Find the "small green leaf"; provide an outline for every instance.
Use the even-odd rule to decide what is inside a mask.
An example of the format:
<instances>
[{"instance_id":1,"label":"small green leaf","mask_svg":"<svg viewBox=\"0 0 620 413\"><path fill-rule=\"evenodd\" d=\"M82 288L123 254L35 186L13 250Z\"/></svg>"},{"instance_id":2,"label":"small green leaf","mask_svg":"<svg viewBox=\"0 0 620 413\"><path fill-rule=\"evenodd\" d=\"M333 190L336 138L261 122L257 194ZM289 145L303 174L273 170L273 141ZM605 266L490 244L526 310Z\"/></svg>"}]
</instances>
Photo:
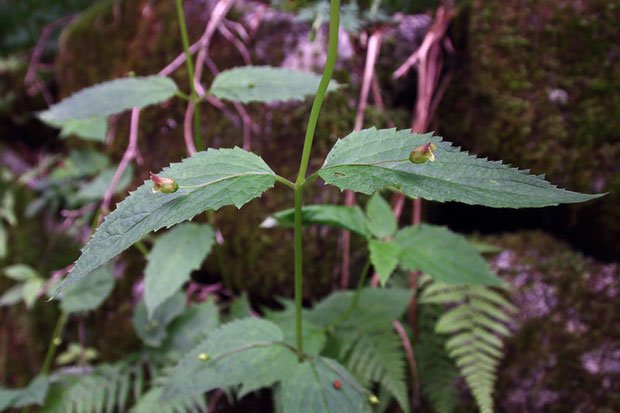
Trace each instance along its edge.
<instances>
[{"instance_id":1,"label":"small green leaf","mask_svg":"<svg viewBox=\"0 0 620 413\"><path fill-rule=\"evenodd\" d=\"M600 197L605 194L588 195L560 189L544 180L542 176L536 176L501 163L475 157L430 134L423 135L392 129L377 130L372 128L350 134L337 142L328 155L323 166L318 173L325 182L336 186L343 190L347 189L368 194L387 186L395 188L412 198L419 197L440 202L455 201L468 204L515 208L530 207L541 207L566 203L582 202ZM434 151L435 161L415 164L408 160L410 150L432 141L438 148Z\"/></svg>"},{"instance_id":2,"label":"small green leaf","mask_svg":"<svg viewBox=\"0 0 620 413\"><path fill-rule=\"evenodd\" d=\"M10 288L6 291L0 297L0 307L4 306L8 306L16 304L22 300L23 296L22 292L24 284L20 283Z\"/></svg>"},{"instance_id":3,"label":"small green leaf","mask_svg":"<svg viewBox=\"0 0 620 413\"><path fill-rule=\"evenodd\" d=\"M75 135L87 140L91 140L100 142L104 142L107 136L108 128L107 120L103 117L99 116L92 116L82 119L75 119L59 120L51 119L46 121L46 123L53 127L61 129L60 137L64 138Z\"/></svg>"},{"instance_id":4,"label":"small green leaf","mask_svg":"<svg viewBox=\"0 0 620 413\"><path fill-rule=\"evenodd\" d=\"M154 347L159 347L167 334L167 328L170 323L182 313L185 307L185 295L181 292L177 292L156 309L152 317L148 318L146 307L143 299L138 303L134 311L134 315L133 319L135 332L147 345Z\"/></svg>"},{"instance_id":5,"label":"small green leaf","mask_svg":"<svg viewBox=\"0 0 620 413\"><path fill-rule=\"evenodd\" d=\"M408 227L399 231L394 238L394 242L401 247L400 264L403 268L413 271L419 270L430 276L437 281L455 285L500 285L504 283L490 269L487 263L477 250L462 236L454 233L444 227L422 224L416 226Z\"/></svg>"},{"instance_id":6,"label":"small green leaf","mask_svg":"<svg viewBox=\"0 0 620 413\"><path fill-rule=\"evenodd\" d=\"M178 225L158 238L147 258L148 262L145 271L144 300L150 317L158 306L181 288L184 283L189 280L191 272L200 268L202 263L209 253L215 241L215 232L211 226L192 223L184 223Z\"/></svg>"},{"instance_id":7,"label":"small green leaf","mask_svg":"<svg viewBox=\"0 0 620 413\"><path fill-rule=\"evenodd\" d=\"M398 225L390 206L382 197L378 191L369 200L366 206L366 213L369 221L368 226L373 235L379 238L383 238L393 236L398 229Z\"/></svg>"},{"instance_id":8,"label":"small green leaf","mask_svg":"<svg viewBox=\"0 0 620 413\"><path fill-rule=\"evenodd\" d=\"M22 293L22 297L28 309L32 308L38 296L39 292L43 286L43 280L36 278L34 279L30 279L23 283Z\"/></svg>"},{"instance_id":9,"label":"small green leaf","mask_svg":"<svg viewBox=\"0 0 620 413\"><path fill-rule=\"evenodd\" d=\"M292 99L301 100L307 96L316 93L321 77L316 74L297 71L288 69L263 66L243 66L224 71L217 75L212 84L210 92L218 98L245 103L256 101L257 102L287 101ZM328 91L337 90L338 84L333 80L328 87Z\"/></svg>"},{"instance_id":10,"label":"small green leaf","mask_svg":"<svg viewBox=\"0 0 620 413\"><path fill-rule=\"evenodd\" d=\"M68 313L72 313L93 310L99 307L112 291L115 283L115 279L110 265L105 265L96 269L87 277L73 284L64 291L60 305L61 309Z\"/></svg>"},{"instance_id":11,"label":"small green leaf","mask_svg":"<svg viewBox=\"0 0 620 413\"><path fill-rule=\"evenodd\" d=\"M163 399L183 397L203 393L215 388L241 385L240 396L263 387L267 387L283 379L298 363L294 352L282 344L283 336L279 327L269 321L253 318L229 322L211 333L207 338L184 357L172 371L164 387Z\"/></svg>"},{"instance_id":12,"label":"small green leaf","mask_svg":"<svg viewBox=\"0 0 620 413\"><path fill-rule=\"evenodd\" d=\"M164 169L159 175L175 179L182 188L172 194L152 193L153 184L150 180L130 194L105 220L84 248L80 257L67 277L60 286L56 294L129 247L142 238L147 233L191 219L196 215L208 209L216 209L226 205L234 205L240 207L274 185L275 175L262 159L256 155L238 148L213 150L197 153L192 157Z\"/></svg>"},{"instance_id":13,"label":"small green leaf","mask_svg":"<svg viewBox=\"0 0 620 413\"><path fill-rule=\"evenodd\" d=\"M171 323L168 329L168 333L160 348L161 351L168 353L175 357L184 354L192 349L201 342L214 330L219 326L219 311L214 299L210 298L204 302L188 307L182 314Z\"/></svg>"},{"instance_id":14,"label":"small green leaf","mask_svg":"<svg viewBox=\"0 0 620 413\"><path fill-rule=\"evenodd\" d=\"M295 365L294 370L282 381L280 389L277 394L280 399L276 402L282 409L282 413L362 413L371 411L367 398L370 394L362 387L348 371L334 360L323 358L316 358Z\"/></svg>"},{"instance_id":15,"label":"small green leaf","mask_svg":"<svg viewBox=\"0 0 620 413\"><path fill-rule=\"evenodd\" d=\"M369 242L370 258L376 272L378 273L382 286L385 286L390 276L397 266L399 261L399 257L401 253L401 249L399 245L393 241L388 241L370 240Z\"/></svg>"},{"instance_id":16,"label":"small green leaf","mask_svg":"<svg viewBox=\"0 0 620 413\"><path fill-rule=\"evenodd\" d=\"M12 279L16 281L26 281L31 279L35 279L39 278L38 272L32 268L24 264L16 264L4 268L3 272L7 277Z\"/></svg>"},{"instance_id":17,"label":"small green leaf","mask_svg":"<svg viewBox=\"0 0 620 413\"><path fill-rule=\"evenodd\" d=\"M52 106L47 110L38 114L44 122L54 122L88 118L92 116L97 116L101 118L136 107L141 108L167 100L177 92L177 86L170 78L159 76L150 76L146 77L133 77L116 79L86 88Z\"/></svg>"},{"instance_id":18,"label":"small green leaf","mask_svg":"<svg viewBox=\"0 0 620 413\"><path fill-rule=\"evenodd\" d=\"M367 238L371 235L368 229L368 222L362 210L358 206L318 205L309 205L302 208L302 225L325 225L337 228L346 229ZM294 209L292 208L286 210L280 211L272 215L276 222L284 226L293 226L294 220ZM271 227L269 217L260 225L263 227Z\"/></svg>"}]
</instances>

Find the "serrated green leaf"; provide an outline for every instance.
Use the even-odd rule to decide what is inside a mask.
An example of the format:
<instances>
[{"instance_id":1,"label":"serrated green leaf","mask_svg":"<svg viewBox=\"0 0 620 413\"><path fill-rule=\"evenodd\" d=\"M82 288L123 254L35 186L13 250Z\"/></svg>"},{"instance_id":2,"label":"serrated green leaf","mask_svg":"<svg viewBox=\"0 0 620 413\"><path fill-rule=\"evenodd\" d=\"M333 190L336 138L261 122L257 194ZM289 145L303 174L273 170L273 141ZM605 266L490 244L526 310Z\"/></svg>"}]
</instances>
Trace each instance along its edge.
<instances>
[{"instance_id":1,"label":"serrated green leaf","mask_svg":"<svg viewBox=\"0 0 620 413\"><path fill-rule=\"evenodd\" d=\"M422 224L401 229L394 238L394 242L400 246L402 250L400 257L400 265L407 270L415 271L419 270L429 275L435 280L454 285L500 285L504 282L493 273L484 259L472 245L462 236L454 233L444 227Z\"/></svg>"},{"instance_id":2,"label":"serrated green leaf","mask_svg":"<svg viewBox=\"0 0 620 413\"><path fill-rule=\"evenodd\" d=\"M368 394L346 369L333 360L325 358L316 358L301 363L297 363L293 371L282 381L281 386L277 394L280 400L276 403L281 407L283 413L356 413L371 412L367 398ZM335 380L339 382L340 388L334 385Z\"/></svg>"},{"instance_id":3,"label":"serrated green leaf","mask_svg":"<svg viewBox=\"0 0 620 413\"><path fill-rule=\"evenodd\" d=\"M318 326L305 319L302 319L302 333L303 353L312 356L319 355L325 344L326 338L325 329ZM296 340L295 313L289 306L283 311L279 311L269 310L265 312L265 319L273 322L279 326L283 332L283 341L292 347L296 347Z\"/></svg>"},{"instance_id":4,"label":"serrated green leaf","mask_svg":"<svg viewBox=\"0 0 620 413\"><path fill-rule=\"evenodd\" d=\"M214 299L210 298L202 303L188 307L181 315L172 322L168 328L168 333L159 350L175 357L184 354L192 349L207 337L207 335L217 328L219 324L219 311Z\"/></svg>"},{"instance_id":5,"label":"serrated green leaf","mask_svg":"<svg viewBox=\"0 0 620 413\"><path fill-rule=\"evenodd\" d=\"M374 236L381 238L389 237L394 235L398 228L397 222L393 214L390 206L382 197L378 191L369 200L366 206L366 212L368 219L368 227Z\"/></svg>"},{"instance_id":6,"label":"serrated green leaf","mask_svg":"<svg viewBox=\"0 0 620 413\"><path fill-rule=\"evenodd\" d=\"M371 262L376 272L378 273L382 286L385 286L390 276L398 264L401 251L401 247L393 241L382 241L373 239L369 241L368 247L369 247Z\"/></svg>"},{"instance_id":7,"label":"serrated green leaf","mask_svg":"<svg viewBox=\"0 0 620 413\"><path fill-rule=\"evenodd\" d=\"M108 124L106 118L99 116L92 116L82 119L69 119L63 120L49 119L45 121L48 124L53 127L61 129L60 136L64 138L72 135L76 135L84 139L102 142L106 140L108 129Z\"/></svg>"},{"instance_id":8,"label":"serrated green leaf","mask_svg":"<svg viewBox=\"0 0 620 413\"><path fill-rule=\"evenodd\" d=\"M76 196L81 202L91 202L97 200L102 199L112 180L117 168L113 167L105 170L100 173L92 180L80 188ZM120 194L129 186L133 178L134 170L132 165L128 164L117 184L114 194Z\"/></svg>"},{"instance_id":9,"label":"serrated green leaf","mask_svg":"<svg viewBox=\"0 0 620 413\"><path fill-rule=\"evenodd\" d=\"M143 395L141 397L137 402L135 406L131 408L130 413L166 413L189 412L207 412L207 407L205 397L200 395L184 398L178 398L164 401L160 400L161 396L163 392L163 388L159 387L153 387Z\"/></svg>"},{"instance_id":10,"label":"serrated green leaf","mask_svg":"<svg viewBox=\"0 0 620 413\"><path fill-rule=\"evenodd\" d=\"M115 280L112 270L111 265L104 265L94 270L88 276L73 284L64 291L60 306L63 311L70 313L94 310L99 307L108 296L114 288Z\"/></svg>"},{"instance_id":11,"label":"serrated green leaf","mask_svg":"<svg viewBox=\"0 0 620 413\"><path fill-rule=\"evenodd\" d=\"M217 75L209 91L218 98L245 103L256 101L257 102L287 101L292 99L301 100L307 96L316 93L321 77L316 74L275 67L261 66L243 66L224 71ZM332 91L338 88L337 82L331 81L327 91Z\"/></svg>"},{"instance_id":12,"label":"serrated green leaf","mask_svg":"<svg viewBox=\"0 0 620 413\"><path fill-rule=\"evenodd\" d=\"M138 303L134 311L134 315L133 319L135 333L148 345L154 347L159 347L166 336L167 332L167 328L170 323L182 313L185 306L185 295L181 292L177 292L156 309L152 317L148 318L146 307L143 299Z\"/></svg>"},{"instance_id":13,"label":"serrated green leaf","mask_svg":"<svg viewBox=\"0 0 620 413\"><path fill-rule=\"evenodd\" d=\"M212 150L196 153L193 157L172 165L161 172L160 176L175 179L180 186L195 186L191 188L181 188L172 194L153 193L151 180L147 182L129 195L106 219L83 249L80 257L69 274L57 290L56 294L132 245L143 237L147 233L191 219L196 215L208 209L216 209L226 205L234 205L240 207L274 185L275 175L260 157L239 148Z\"/></svg>"},{"instance_id":14,"label":"serrated green leaf","mask_svg":"<svg viewBox=\"0 0 620 413\"><path fill-rule=\"evenodd\" d=\"M167 100L175 94L178 89L175 83L170 78L159 76L149 76L147 77L133 77L116 79L86 88L52 106L47 110L39 114L40 118L47 122L64 121L72 119L85 119L95 115L103 118L136 107L141 108Z\"/></svg>"},{"instance_id":15,"label":"serrated green leaf","mask_svg":"<svg viewBox=\"0 0 620 413\"><path fill-rule=\"evenodd\" d=\"M356 309L350 315L340 326L359 325L360 321L383 323L387 322L390 326L392 321L399 318L408 307L413 292L407 289L385 288L381 289L373 288L363 288L360 294ZM304 318L318 326L327 327L348 312L354 295L353 291L338 291L321 300L312 310L307 311Z\"/></svg>"},{"instance_id":16,"label":"serrated green leaf","mask_svg":"<svg viewBox=\"0 0 620 413\"><path fill-rule=\"evenodd\" d=\"M432 137L432 133L422 135L411 133L407 130L398 131L391 129L378 130L372 128L350 134L337 142L328 155L323 166L318 172L321 178L327 183L338 187L368 194L387 186L398 189L408 196L443 202L452 201L495 207L521 208L526 207L541 207L566 203L582 202L600 197L604 194L589 195L559 189L539 176L530 175L527 171L516 169L498 162L494 162L472 156L438 137ZM438 148L434 151L435 161L418 164L407 161L411 150L432 141Z\"/></svg>"},{"instance_id":17,"label":"serrated green leaf","mask_svg":"<svg viewBox=\"0 0 620 413\"><path fill-rule=\"evenodd\" d=\"M23 264L16 264L4 268L2 271L7 277L12 279L16 281L26 281L30 279L35 279L39 278L38 273L34 269L27 265Z\"/></svg>"},{"instance_id":18,"label":"serrated green leaf","mask_svg":"<svg viewBox=\"0 0 620 413\"><path fill-rule=\"evenodd\" d=\"M337 228L345 229L367 238L371 236L368 228L368 222L363 212L359 206L355 206L351 207L347 206L329 205L309 205L302 208L302 225L325 225ZM272 215L273 219L279 224L285 226L293 226L294 222L294 209L290 208L276 213ZM269 221L270 217L261 224L262 227L270 227Z\"/></svg>"},{"instance_id":19,"label":"serrated green leaf","mask_svg":"<svg viewBox=\"0 0 620 413\"><path fill-rule=\"evenodd\" d=\"M147 258L147 265L145 271L145 284L144 299L149 316L153 314L156 308L168 298L180 289L185 282L189 280L191 272L200 268L202 263L209 253L215 241L215 232L211 226L192 223L181 223L157 239Z\"/></svg>"},{"instance_id":20,"label":"serrated green leaf","mask_svg":"<svg viewBox=\"0 0 620 413\"><path fill-rule=\"evenodd\" d=\"M214 388L241 385L240 396L251 391L272 385L288 375L294 366L298 364L295 353L282 344L283 337L282 332L278 326L268 321L255 318L250 318L227 323L216 330L182 359L170 374L164 388L163 399L182 397L203 393ZM199 359L200 354L208 356L207 360Z\"/></svg>"}]
</instances>

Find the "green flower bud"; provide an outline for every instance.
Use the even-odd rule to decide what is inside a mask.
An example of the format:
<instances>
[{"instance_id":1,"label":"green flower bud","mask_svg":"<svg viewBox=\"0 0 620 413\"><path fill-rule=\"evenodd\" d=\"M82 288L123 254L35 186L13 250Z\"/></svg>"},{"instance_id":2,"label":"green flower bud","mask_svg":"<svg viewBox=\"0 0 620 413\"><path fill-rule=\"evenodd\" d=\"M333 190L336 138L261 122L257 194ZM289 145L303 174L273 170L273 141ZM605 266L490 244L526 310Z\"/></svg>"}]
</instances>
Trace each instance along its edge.
<instances>
[{"instance_id":1,"label":"green flower bud","mask_svg":"<svg viewBox=\"0 0 620 413\"><path fill-rule=\"evenodd\" d=\"M427 162L429 159L432 163L436 160L432 151L436 150L436 146L432 142L428 142L427 144L414 148L411 152L409 156L409 160L413 163L421 164Z\"/></svg>"},{"instance_id":2,"label":"green flower bud","mask_svg":"<svg viewBox=\"0 0 620 413\"><path fill-rule=\"evenodd\" d=\"M198 359L202 361L207 361L211 358L210 357L207 353L201 353L198 355Z\"/></svg>"},{"instance_id":3,"label":"green flower bud","mask_svg":"<svg viewBox=\"0 0 620 413\"><path fill-rule=\"evenodd\" d=\"M373 394L371 394L368 398L369 402L374 405L378 404L379 402L379 401L378 397Z\"/></svg>"},{"instance_id":4,"label":"green flower bud","mask_svg":"<svg viewBox=\"0 0 620 413\"><path fill-rule=\"evenodd\" d=\"M177 191L179 187L177 182L173 179L169 178L162 178L155 175L151 172L150 177L153 182L153 193L160 192L167 194L172 193Z\"/></svg>"}]
</instances>

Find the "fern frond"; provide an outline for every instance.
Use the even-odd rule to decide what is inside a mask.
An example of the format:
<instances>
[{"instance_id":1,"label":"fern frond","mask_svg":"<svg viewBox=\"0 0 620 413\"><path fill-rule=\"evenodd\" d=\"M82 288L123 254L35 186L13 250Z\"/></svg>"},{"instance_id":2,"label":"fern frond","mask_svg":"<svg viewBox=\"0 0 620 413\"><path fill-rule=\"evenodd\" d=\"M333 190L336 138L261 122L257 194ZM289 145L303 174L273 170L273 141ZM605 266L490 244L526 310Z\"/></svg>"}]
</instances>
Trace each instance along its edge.
<instances>
[{"instance_id":1,"label":"fern frond","mask_svg":"<svg viewBox=\"0 0 620 413\"><path fill-rule=\"evenodd\" d=\"M446 337L435 332L434 328L437 320L443 312L442 306L431 304L419 306L418 318L419 334L418 338L414 343L414 350L422 394L429 400L435 412L440 413L452 413L458 401L458 391L455 384L458 376L458 371L445 346Z\"/></svg>"},{"instance_id":2,"label":"fern frond","mask_svg":"<svg viewBox=\"0 0 620 413\"><path fill-rule=\"evenodd\" d=\"M378 383L394 397L405 412L409 412L409 404L406 377L406 362L400 338L388 323L389 329L384 328L358 331L355 338L350 334L343 342L341 349L340 359L344 361L346 366L364 386L368 387L370 383Z\"/></svg>"},{"instance_id":3,"label":"fern frond","mask_svg":"<svg viewBox=\"0 0 620 413\"><path fill-rule=\"evenodd\" d=\"M59 374L53 379L58 380L53 384L45 405L37 413L74 413L103 412L110 413L117 411L124 411L128 397L129 389L129 383L133 381L134 369L122 364L116 365L102 365L91 373L84 375Z\"/></svg>"},{"instance_id":4,"label":"fern frond","mask_svg":"<svg viewBox=\"0 0 620 413\"><path fill-rule=\"evenodd\" d=\"M189 412L207 412L207 405L205 397L202 395L196 395L179 399L160 400L163 391L163 387L153 387L142 396L137 402L135 406L131 409L131 413L166 413Z\"/></svg>"},{"instance_id":5,"label":"fern frond","mask_svg":"<svg viewBox=\"0 0 620 413\"><path fill-rule=\"evenodd\" d=\"M454 306L439 317L435 326L435 332L451 335L445 343L445 348L455 363L472 393L481 412L486 413L493 412L493 393L497 376L497 368L503 355L503 342L501 338L511 334L506 326L515 307L498 292L488 287L480 286L454 286L437 283L433 283L425 287L421 295L420 303L452 304Z\"/></svg>"}]
</instances>

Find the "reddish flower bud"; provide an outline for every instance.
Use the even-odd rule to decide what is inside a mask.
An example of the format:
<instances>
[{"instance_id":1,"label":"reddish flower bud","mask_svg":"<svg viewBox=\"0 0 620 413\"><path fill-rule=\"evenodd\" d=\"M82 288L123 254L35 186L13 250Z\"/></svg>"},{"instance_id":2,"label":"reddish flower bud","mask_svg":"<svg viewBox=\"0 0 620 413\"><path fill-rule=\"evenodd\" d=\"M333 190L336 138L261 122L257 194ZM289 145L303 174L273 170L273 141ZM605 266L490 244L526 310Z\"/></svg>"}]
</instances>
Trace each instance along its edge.
<instances>
[{"instance_id":1,"label":"reddish flower bud","mask_svg":"<svg viewBox=\"0 0 620 413\"><path fill-rule=\"evenodd\" d=\"M160 192L167 194L172 193L177 191L179 187L177 183L174 179L168 178L162 178L157 176L150 171L150 177L153 183L153 193Z\"/></svg>"},{"instance_id":2,"label":"reddish flower bud","mask_svg":"<svg viewBox=\"0 0 620 413\"><path fill-rule=\"evenodd\" d=\"M437 150L436 146L432 142L428 142L427 144L419 146L413 149L410 154L409 159L412 163L426 163L429 159L432 163L435 159L434 155L432 151Z\"/></svg>"},{"instance_id":3,"label":"reddish flower bud","mask_svg":"<svg viewBox=\"0 0 620 413\"><path fill-rule=\"evenodd\" d=\"M336 380L334 380L333 384L334 388L339 389L341 388L341 384L340 381Z\"/></svg>"}]
</instances>

